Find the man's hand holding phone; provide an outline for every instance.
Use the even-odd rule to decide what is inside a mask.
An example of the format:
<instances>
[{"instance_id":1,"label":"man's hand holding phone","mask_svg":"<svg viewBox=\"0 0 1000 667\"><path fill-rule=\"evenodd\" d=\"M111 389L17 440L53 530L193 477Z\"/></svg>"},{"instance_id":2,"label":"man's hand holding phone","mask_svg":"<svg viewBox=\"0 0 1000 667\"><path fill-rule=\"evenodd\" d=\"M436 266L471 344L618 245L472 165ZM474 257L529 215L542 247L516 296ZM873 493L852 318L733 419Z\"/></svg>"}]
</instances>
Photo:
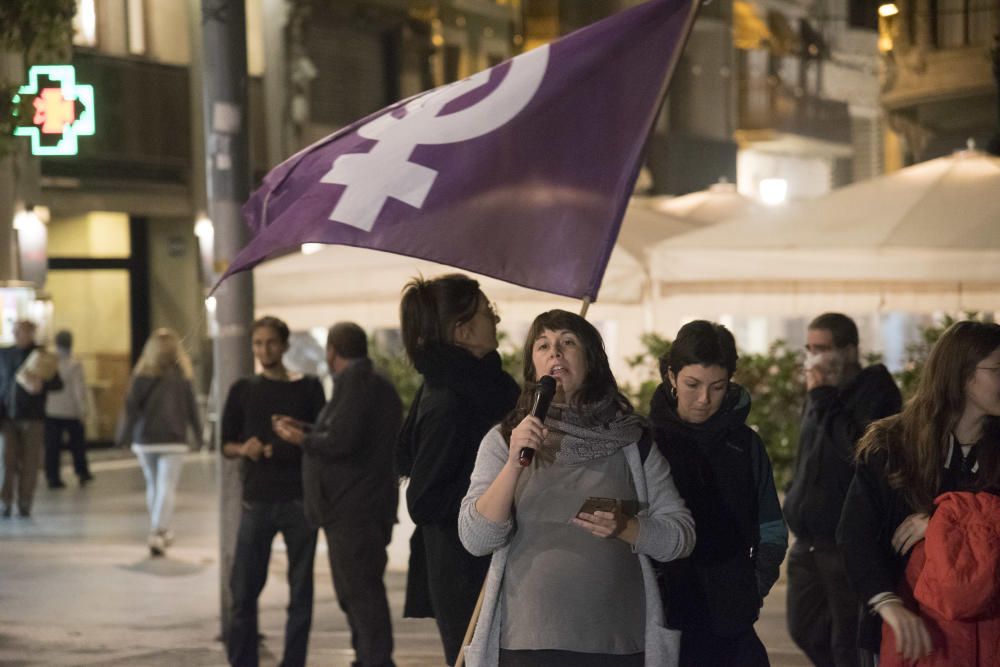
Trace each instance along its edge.
<instances>
[{"instance_id":1,"label":"man's hand holding phone","mask_svg":"<svg viewBox=\"0 0 1000 667\"><path fill-rule=\"evenodd\" d=\"M284 440L295 445L301 445L305 438L307 433L313 428L313 425L289 416L283 415L272 415L272 427L276 434Z\"/></svg>"}]
</instances>

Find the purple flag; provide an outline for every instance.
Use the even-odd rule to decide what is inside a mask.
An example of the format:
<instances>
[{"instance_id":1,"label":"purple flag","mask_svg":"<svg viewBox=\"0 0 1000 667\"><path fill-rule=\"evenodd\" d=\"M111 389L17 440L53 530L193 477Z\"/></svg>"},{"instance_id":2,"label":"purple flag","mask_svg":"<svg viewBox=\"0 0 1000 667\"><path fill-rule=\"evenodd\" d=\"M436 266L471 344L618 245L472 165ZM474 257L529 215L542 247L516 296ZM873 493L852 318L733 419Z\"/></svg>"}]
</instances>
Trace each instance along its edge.
<instances>
[{"instance_id":1,"label":"purple flag","mask_svg":"<svg viewBox=\"0 0 1000 667\"><path fill-rule=\"evenodd\" d=\"M256 236L238 255L225 274L248 269L269 256L308 242L365 247L435 261L539 290L577 298L596 297L640 164L641 152L694 19L698 0L651 0L469 78L401 101L345 128L303 150L273 169L242 210Z\"/></svg>"}]
</instances>

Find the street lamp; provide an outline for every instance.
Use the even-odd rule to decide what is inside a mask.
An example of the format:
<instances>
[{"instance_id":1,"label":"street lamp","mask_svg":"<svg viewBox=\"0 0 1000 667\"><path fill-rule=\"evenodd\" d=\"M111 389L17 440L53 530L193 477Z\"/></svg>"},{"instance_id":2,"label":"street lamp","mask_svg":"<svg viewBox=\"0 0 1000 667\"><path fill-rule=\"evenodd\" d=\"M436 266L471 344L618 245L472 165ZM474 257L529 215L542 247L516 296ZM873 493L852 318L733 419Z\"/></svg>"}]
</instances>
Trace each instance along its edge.
<instances>
[{"instance_id":1,"label":"street lamp","mask_svg":"<svg viewBox=\"0 0 1000 667\"><path fill-rule=\"evenodd\" d=\"M878 43L878 48L881 53L889 53L894 49L893 38L892 24L899 13L899 9L895 2L884 2L878 6L879 21L878 32L879 32Z\"/></svg>"},{"instance_id":2,"label":"street lamp","mask_svg":"<svg viewBox=\"0 0 1000 667\"><path fill-rule=\"evenodd\" d=\"M774 206L782 204L786 201L788 189L788 181L782 178L766 178L759 181L758 190L760 199L765 205Z\"/></svg>"},{"instance_id":3,"label":"street lamp","mask_svg":"<svg viewBox=\"0 0 1000 667\"><path fill-rule=\"evenodd\" d=\"M878 9L879 17L887 18L899 14L899 9L895 2L887 2L881 4Z\"/></svg>"}]
</instances>

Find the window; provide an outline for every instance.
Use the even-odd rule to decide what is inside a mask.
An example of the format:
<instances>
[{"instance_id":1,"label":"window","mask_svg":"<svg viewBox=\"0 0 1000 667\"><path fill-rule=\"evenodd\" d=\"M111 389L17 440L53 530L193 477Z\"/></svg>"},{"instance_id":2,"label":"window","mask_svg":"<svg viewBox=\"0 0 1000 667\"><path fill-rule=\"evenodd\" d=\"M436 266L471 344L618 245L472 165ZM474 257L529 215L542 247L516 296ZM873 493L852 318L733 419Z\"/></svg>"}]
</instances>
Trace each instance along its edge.
<instances>
[{"instance_id":1,"label":"window","mask_svg":"<svg viewBox=\"0 0 1000 667\"><path fill-rule=\"evenodd\" d=\"M1000 5L994 0L969 0L968 44L975 46L989 46L993 44L994 36L1000 28Z\"/></svg>"},{"instance_id":2,"label":"window","mask_svg":"<svg viewBox=\"0 0 1000 667\"><path fill-rule=\"evenodd\" d=\"M73 45L89 47L96 47L97 43L97 18L95 4L95 0L78 0L77 5L77 11L73 18L72 24L74 32L73 37Z\"/></svg>"},{"instance_id":3,"label":"window","mask_svg":"<svg viewBox=\"0 0 1000 667\"><path fill-rule=\"evenodd\" d=\"M874 0L849 0L848 18L849 26L853 28L872 30L878 30L878 19L877 8L879 3Z\"/></svg>"},{"instance_id":4,"label":"window","mask_svg":"<svg viewBox=\"0 0 1000 667\"><path fill-rule=\"evenodd\" d=\"M127 29L128 49L130 54L139 55L145 54L147 49L145 27L146 23L145 0L127 0L127 5L126 9L127 17Z\"/></svg>"},{"instance_id":5,"label":"window","mask_svg":"<svg viewBox=\"0 0 1000 667\"><path fill-rule=\"evenodd\" d=\"M444 83L450 83L461 79L462 50L461 46L453 44L446 44L443 48Z\"/></svg>"},{"instance_id":6,"label":"window","mask_svg":"<svg viewBox=\"0 0 1000 667\"><path fill-rule=\"evenodd\" d=\"M967 42L966 27L967 14L965 5L967 0L937 0L936 43L939 48L952 48L964 46Z\"/></svg>"}]
</instances>

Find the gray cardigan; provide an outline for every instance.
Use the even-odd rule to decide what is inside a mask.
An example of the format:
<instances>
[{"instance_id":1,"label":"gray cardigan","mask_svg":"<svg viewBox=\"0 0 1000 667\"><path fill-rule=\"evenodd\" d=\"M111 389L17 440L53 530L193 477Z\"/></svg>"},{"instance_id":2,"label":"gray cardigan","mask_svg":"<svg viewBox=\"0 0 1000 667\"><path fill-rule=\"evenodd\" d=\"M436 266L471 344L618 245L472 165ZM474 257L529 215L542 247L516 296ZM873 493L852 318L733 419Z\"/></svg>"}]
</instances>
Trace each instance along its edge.
<instances>
[{"instance_id":1,"label":"gray cardigan","mask_svg":"<svg viewBox=\"0 0 1000 667\"><path fill-rule=\"evenodd\" d=\"M654 446L643 465L636 443L623 450L633 478L640 507L638 540L632 548L639 558L644 584L646 621L645 664L669 667L677 664L680 645L680 632L664 627L663 608L655 572L650 559L668 561L690 555L695 545L695 528L693 519L673 484L668 463ZM480 447L469 490L461 505L458 525L461 541L467 550L474 555L493 555L486 581L484 601L471 644L465 648L466 666L471 667L498 665L500 628L500 595L510 540L516 527L512 517L503 523L492 523L476 510L475 503L495 479L507 461L509 447L497 427L485 435Z\"/></svg>"}]
</instances>

